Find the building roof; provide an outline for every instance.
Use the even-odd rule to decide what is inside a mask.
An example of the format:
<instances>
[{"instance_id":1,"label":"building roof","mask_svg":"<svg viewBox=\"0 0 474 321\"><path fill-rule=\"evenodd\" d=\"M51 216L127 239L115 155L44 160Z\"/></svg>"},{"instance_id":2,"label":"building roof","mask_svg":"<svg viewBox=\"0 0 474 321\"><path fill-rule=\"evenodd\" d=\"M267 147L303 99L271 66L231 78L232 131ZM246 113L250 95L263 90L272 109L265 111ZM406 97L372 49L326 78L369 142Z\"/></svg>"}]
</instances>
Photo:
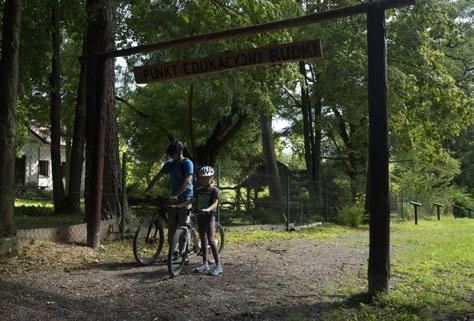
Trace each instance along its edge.
<instances>
[{"instance_id":1,"label":"building roof","mask_svg":"<svg viewBox=\"0 0 474 321\"><path fill-rule=\"evenodd\" d=\"M51 144L51 133L50 128L43 126L40 124L36 122L32 122L30 126L29 127L29 131L35 136L39 139L45 144ZM66 142L64 138L62 132L61 140L60 144L62 145L60 146L66 146Z\"/></svg>"}]
</instances>

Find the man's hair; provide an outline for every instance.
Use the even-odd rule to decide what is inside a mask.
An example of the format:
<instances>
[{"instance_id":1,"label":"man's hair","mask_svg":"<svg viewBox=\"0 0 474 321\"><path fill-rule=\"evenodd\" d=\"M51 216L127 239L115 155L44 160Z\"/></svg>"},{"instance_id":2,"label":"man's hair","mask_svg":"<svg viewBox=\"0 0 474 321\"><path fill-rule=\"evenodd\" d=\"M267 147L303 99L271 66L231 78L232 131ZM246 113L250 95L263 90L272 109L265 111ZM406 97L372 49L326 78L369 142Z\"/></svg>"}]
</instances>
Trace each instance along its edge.
<instances>
[{"instance_id":1,"label":"man's hair","mask_svg":"<svg viewBox=\"0 0 474 321\"><path fill-rule=\"evenodd\" d=\"M166 151L167 154L171 155L175 154L184 150L184 144L180 141L174 141L167 146Z\"/></svg>"}]
</instances>

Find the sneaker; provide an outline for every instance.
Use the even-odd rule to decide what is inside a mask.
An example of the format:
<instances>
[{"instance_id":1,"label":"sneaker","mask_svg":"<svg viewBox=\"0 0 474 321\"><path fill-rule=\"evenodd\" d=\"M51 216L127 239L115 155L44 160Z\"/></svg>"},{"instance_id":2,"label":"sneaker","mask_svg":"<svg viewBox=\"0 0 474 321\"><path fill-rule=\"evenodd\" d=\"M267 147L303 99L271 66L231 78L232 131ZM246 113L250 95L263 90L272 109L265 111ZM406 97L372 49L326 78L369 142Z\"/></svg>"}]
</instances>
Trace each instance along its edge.
<instances>
[{"instance_id":1,"label":"sneaker","mask_svg":"<svg viewBox=\"0 0 474 321\"><path fill-rule=\"evenodd\" d=\"M208 265L203 263L196 267L193 271L199 273L210 270Z\"/></svg>"},{"instance_id":2,"label":"sneaker","mask_svg":"<svg viewBox=\"0 0 474 321\"><path fill-rule=\"evenodd\" d=\"M208 274L215 276L217 276L219 274L223 273L223 271L222 267L214 265L209 271Z\"/></svg>"}]
</instances>

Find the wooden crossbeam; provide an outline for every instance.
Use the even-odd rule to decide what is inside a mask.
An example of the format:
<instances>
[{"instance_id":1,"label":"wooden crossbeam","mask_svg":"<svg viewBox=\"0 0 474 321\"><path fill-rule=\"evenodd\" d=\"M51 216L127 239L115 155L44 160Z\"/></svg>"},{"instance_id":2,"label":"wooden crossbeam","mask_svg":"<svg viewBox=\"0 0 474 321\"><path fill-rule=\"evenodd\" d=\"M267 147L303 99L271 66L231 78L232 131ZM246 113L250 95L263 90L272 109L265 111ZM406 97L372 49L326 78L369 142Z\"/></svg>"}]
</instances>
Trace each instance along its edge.
<instances>
[{"instance_id":1,"label":"wooden crossbeam","mask_svg":"<svg viewBox=\"0 0 474 321\"><path fill-rule=\"evenodd\" d=\"M372 9L377 8L389 9L407 6L415 4L415 0L381 0L379 1L366 2L358 5L331 10L279 21L250 26L238 28L212 33L197 35L175 39L147 45L143 45L122 49L106 52L96 53L82 56L79 60L90 60L129 56L134 54L138 54L151 52L178 47L189 46L194 44L232 38L258 33L268 32L310 24L319 23L364 13Z\"/></svg>"}]
</instances>

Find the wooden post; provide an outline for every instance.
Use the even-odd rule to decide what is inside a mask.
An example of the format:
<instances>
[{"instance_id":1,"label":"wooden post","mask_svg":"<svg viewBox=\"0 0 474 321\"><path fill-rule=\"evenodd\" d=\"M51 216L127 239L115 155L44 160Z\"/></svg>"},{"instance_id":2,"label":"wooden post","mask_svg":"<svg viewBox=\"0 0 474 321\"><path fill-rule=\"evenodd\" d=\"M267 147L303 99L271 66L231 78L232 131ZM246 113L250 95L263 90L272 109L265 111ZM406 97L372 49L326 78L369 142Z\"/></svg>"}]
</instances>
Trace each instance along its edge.
<instances>
[{"instance_id":1,"label":"wooden post","mask_svg":"<svg viewBox=\"0 0 474 321\"><path fill-rule=\"evenodd\" d=\"M325 205L324 212L324 222L328 222L328 213L329 209L328 202L328 179L326 175L325 182L325 202L324 207Z\"/></svg>"},{"instance_id":2,"label":"wooden post","mask_svg":"<svg viewBox=\"0 0 474 321\"><path fill-rule=\"evenodd\" d=\"M288 171L287 175L287 179L286 198L286 230L289 231L290 229L290 176Z\"/></svg>"},{"instance_id":3,"label":"wooden post","mask_svg":"<svg viewBox=\"0 0 474 321\"><path fill-rule=\"evenodd\" d=\"M440 208L444 206L442 204L434 203L434 204L437 208L437 219L439 222L440 218Z\"/></svg>"},{"instance_id":4,"label":"wooden post","mask_svg":"<svg viewBox=\"0 0 474 321\"><path fill-rule=\"evenodd\" d=\"M241 188L240 186L236 186L235 190L236 194L235 203L235 208L238 213L242 212L241 211L241 197L242 199L241 192Z\"/></svg>"},{"instance_id":5,"label":"wooden post","mask_svg":"<svg viewBox=\"0 0 474 321\"><path fill-rule=\"evenodd\" d=\"M216 182L218 190L220 191L220 169L219 164L216 164ZM220 223L220 207L221 205L219 201L216 211L217 221L217 223ZM221 198L222 200L222 197Z\"/></svg>"},{"instance_id":6,"label":"wooden post","mask_svg":"<svg viewBox=\"0 0 474 321\"><path fill-rule=\"evenodd\" d=\"M248 187L246 187L246 201L245 206L247 214L248 215L250 211L250 188Z\"/></svg>"},{"instance_id":7,"label":"wooden post","mask_svg":"<svg viewBox=\"0 0 474 321\"><path fill-rule=\"evenodd\" d=\"M416 226L418 223L418 207L421 206L422 206L422 204L417 202L411 201L410 202L414 207L415 223Z\"/></svg>"},{"instance_id":8,"label":"wooden post","mask_svg":"<svg viewBox=\"0 0 474 321\"><path fill-rule=\"evenodd\" d=\"M105 93L106 63L106 59L98 59L97 64L96 85L96 97L95 110L92 121L94 125L93 128L94 132L91 150L91 171L89 191L90 206L87 207L87 245L93 248L100 247L100 233L101 215L103 188L104 155L105 139L105 118L107 117L104 99Z\"/></svg>"},{"instance_id":9,"label":"wooden post","mask_svg":"<svg viewBox=\"0 0 474 321\"><path fill-rule=\"evenodd\" d=\"M403 191L402 189L400 193L401 203L401 212L402 220L405 220L404 215L404 202L403 195Z\"/></svg>"},{"instance_id":10,"label":"wooden post","mask_svg":"<svg viewBox=\"0 0 474 321\"><path fill-rule=\"evenodd\" d=\"M385 13L383 7L376 7L367 11L368 65L368 94L369 116L369 180L371 192L369 196L370 224L369 258L368 277L368 293L373 296L378 292L387 292L389 287L390 269L390 217L389 194L389 152L388 139L387 98L388 93L387 80L387 47Z\"/></svg>"},{"instance_id":11,"label":"wooden post","mask_svg":"<svg viewBox=\"0 0 474 321\"><path fill-rule=\"evenodd\" d=\"M126 190L126 186L127 164L127 153L123 153L122 158L122 197L121 201L122 207L120 222L120 226L121 238L123 239L125 238L126 220L126 216L128 216L127 210L128 211Z\"/></svg>"}]
</instances>

